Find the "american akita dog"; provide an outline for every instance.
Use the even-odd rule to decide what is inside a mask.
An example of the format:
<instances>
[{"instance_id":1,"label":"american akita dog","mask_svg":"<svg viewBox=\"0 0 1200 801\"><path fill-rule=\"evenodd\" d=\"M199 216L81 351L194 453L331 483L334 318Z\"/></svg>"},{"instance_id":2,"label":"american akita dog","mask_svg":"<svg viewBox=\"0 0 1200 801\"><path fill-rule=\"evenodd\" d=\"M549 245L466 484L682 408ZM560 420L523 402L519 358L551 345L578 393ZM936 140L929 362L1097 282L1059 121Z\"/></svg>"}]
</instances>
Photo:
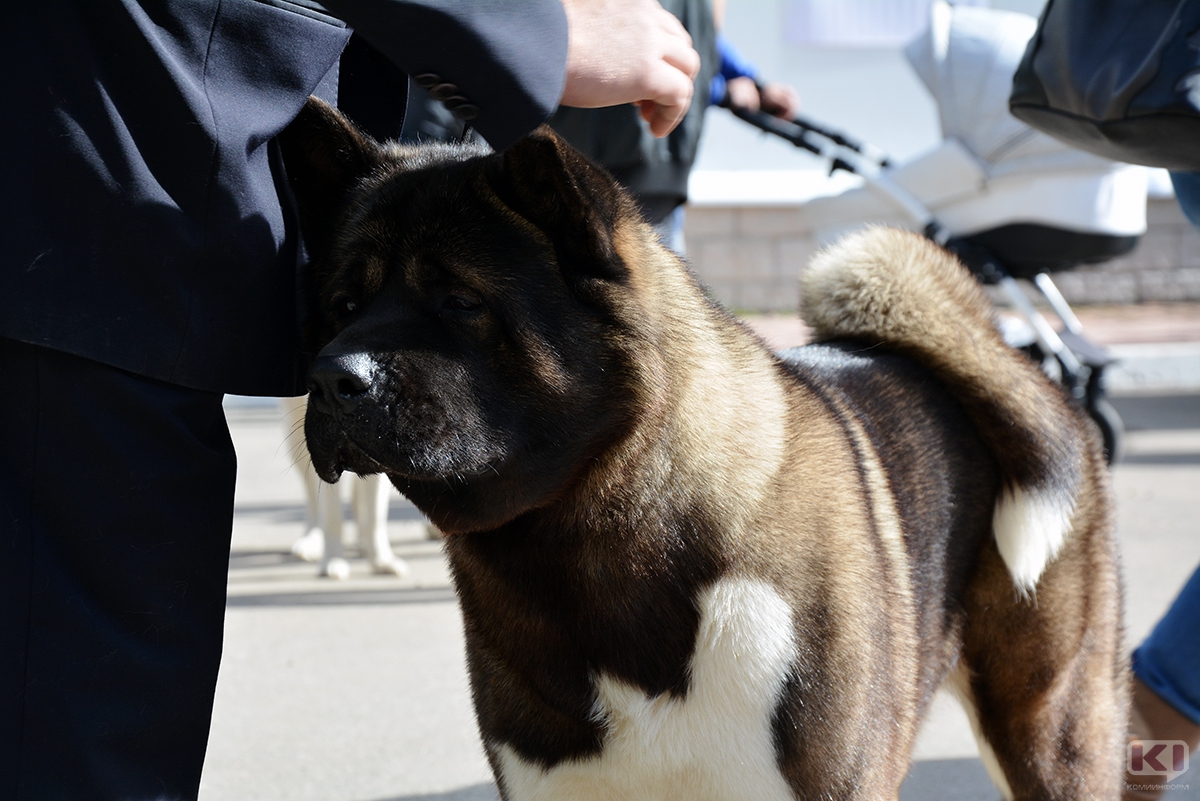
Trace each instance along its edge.
<instances>
[{"instance_id":1,"label":"american akita dog","mask_svg":"<svg viewBox=\"0 0 1200 801\"><path fill-rule=\"evenodd\" d=\"M803 313L820 343L777 356L706 296L679 259L661 245L616 182L545 129L498 155L476 147L380 145L366 138L330 109L314 100L281 140L313 261L313 346L322 348L311 372L307 443L321 477L382 472L442 529L465 621L468 664L483 743L505 799L896 799L919 723L936 689L949 684L968 711L995 779L1007 797L1026 799L1118 798L1121 789L1127 672L1121 639L1119 578L1106 469L1096 433L1074 402L998 335L986 298L957 260L915 234L883 229L865 231L818 255L803 277Z\"/></svg>"}]
</instances>

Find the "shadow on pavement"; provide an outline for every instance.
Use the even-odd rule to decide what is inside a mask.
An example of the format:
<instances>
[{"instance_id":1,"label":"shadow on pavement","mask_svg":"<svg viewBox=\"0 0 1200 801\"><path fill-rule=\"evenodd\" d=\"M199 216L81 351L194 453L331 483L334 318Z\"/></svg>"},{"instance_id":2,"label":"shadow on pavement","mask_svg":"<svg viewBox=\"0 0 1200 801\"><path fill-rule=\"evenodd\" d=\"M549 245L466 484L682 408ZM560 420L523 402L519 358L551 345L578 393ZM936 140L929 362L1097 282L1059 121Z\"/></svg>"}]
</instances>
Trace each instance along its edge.
<instances>
[{"instance_id":1,"label":"shadow on pavement","mask_svg":"<svg viewBox=\"0 0 1200 801\"><path fill-rule=\"evenodd\" d=\"M231 572L242 570L257 570L267 568L298 566L308 564L290 552L281 551L276 549L250 550L231 550L229 565ZM403 558L411 563L416 561L441 559L440 546L436 543L420 542L416 548L411 547L403 549ZM349 558L362 557L361 553L355 549L349 549L348 554Z\"/></svg>"},{"instance_id":2,"label":"shadow on pavement","mask_svg":"<svg viewBox=\"0 0 1200 801\"><path fill-rule=\"evenodd\" d=\"M901 788L900 801L1000 801L1001 795L991 782L979 757L920 761L913 764ZM488 783L442 793L391 797L374 801L497 801L498 795L494 785ZM1200 766L1193 764L1191 770L1173 781L1173 789L1162 797L1162 801L1195 801L1200 798Z\"/></svg>"},{"instance_id":3,"label":"shadow on pavement","mask_svg":"<svg viewBox=\"0 0 1200 801\"><path fill-rule=\"evenodd\" d=\"M269 550L236 550L230 552L230 571L241 569L255 569L285 565L294 565L299 564L303 561L288 551Z\"/></svg>"},{"instance_id":4,"label":"shadow on pavement","mask_svg":"<svg viewBox=\"0 0 1200 801\"><path fill-rule=\"evenodd\" d=\"M269 502L240 502L235 505L235 515L244 516L265 517L275 522L303 522L305 515L304 505L300 502L275 503ZM422 514L409 502L401 498L395 498L389 502L389 521L418 522L426 520ZM348 504L346 520L352 520Z\"/></svg>"},{"instance_id":5,"label":"shadow on pavement","mask_svg":"<svg viewBox=\"0 0 1200 801\"><path fill-rule=\"evenodd\" d=\"M305 511L303 505L299 503L237 503L235 507L235 517L248 517L264 518L271 522L280 523L299 523L305 520Z\"/></svg>"},{"instance_id":6,"label":"shadow on pavement","mask_svg":"<svg viewBox=\"0 0 1200 801\"><path fill-rule=\"evenodd\" d=\"M375 800L378 801L497 801L499 796L494 784L488 783L459 789L444 793L407 796L399 796Z\"/></svg>"},{"instance_id":7,"label":"shadow on pavement","mask_svg":"<svg viewBox=\"0 0 1200 801\"><path fill-rule=\"evenodd\" d=\"M992 784L979 758L953 759L923 761L914 763L901 789L900 801L999 801L1000 793ZM460 789L444 793L393 797L374 801L496 801L498 795L494 786L490 783Z\"/></svg>"},{"instance_id":8,"label":"shadow on pavement","mask_svg":"<svg viewBox=\"0 0 1200 801\"><path fill-rule=\"evenodd\" d=\"M454 590L448 587L428 588L357 589L353 590L334 589L308 592L289 592L250 594L230 594L227 599L227 607L272 607L415 604L456 603Z\"/></svg>"},{"instance_id":9,"label":"shadow on pavement","mask_svg":"<svg viewBox=\"0 0 1200 801\"><path fill-rule=\"evenodd\" d=\"M1000 801L1001 795L992 783L980 759L976 757L914 762L901 788L900 801Z\"/></svg>"},{"instance_id":10,"label":"shadow on pavement","mask_svg":"<svg viewBox=\"0 0 1200 801\"><path fill-rule=\"evenodd\" d=\"M1146 430L1171 430L1200 428L1200 392L1189 394L1175 394L1110 397L1110 401L1123 419L1126 429L1131 431Z\"/></svg>"},{"instance_id":11,"label":"shadow on pavement","mask_svg":"<svg viewBox=\"0 0 1200 801\"><path fill-rule=\"evenodd\" d=\"M900 801L1001 801L1001 795L991 782L979 757L914 762L901 789ZM1160 801L1200 801L1200 763L1193 759L1190 771L1169 782L1170 790L1161 797Z\"/></svg>"},{"instance_id":12,"label":"shadow on pavement","mask_svg":"<svg viewBox=\"0 0 1200 801\"><path fill-rule=\"evenodd\" d=\"M1131 465L1135 464L1169 466L1200 465L1200 453L1169 453L1143 452L1145 453L1127 454L1122 457L1120 464L1125 465Z\"/></svg>"}]
</instances>

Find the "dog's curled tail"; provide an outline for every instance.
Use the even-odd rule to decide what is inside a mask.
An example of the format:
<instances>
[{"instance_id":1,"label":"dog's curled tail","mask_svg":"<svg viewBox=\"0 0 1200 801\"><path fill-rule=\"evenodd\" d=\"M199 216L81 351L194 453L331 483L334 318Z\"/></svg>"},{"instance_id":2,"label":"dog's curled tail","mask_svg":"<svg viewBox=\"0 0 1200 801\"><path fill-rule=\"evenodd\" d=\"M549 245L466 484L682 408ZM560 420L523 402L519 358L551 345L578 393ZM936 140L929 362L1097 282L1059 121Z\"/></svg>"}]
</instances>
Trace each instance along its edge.
<instances>
[{"instance_id":1,"label":"dog's curled tail","mask_svg":"<svg viewBox=\"0 0 1200 801\"><path fill-rule=\"evenodd\" d=\"M817 254L802 277L801 314L819 341L850 338L905 354L930 368L961 402L999 463L1003 486L994 514L994 532L1000 553L1022 595L1030 593L1068 535L1089 459L1092 433L1061 390L1028 359L1005 344L995 324L992 307L974 279L955 258L922 237L906 231L876 227L853 234Z\"/></svg>"}]
</instances>

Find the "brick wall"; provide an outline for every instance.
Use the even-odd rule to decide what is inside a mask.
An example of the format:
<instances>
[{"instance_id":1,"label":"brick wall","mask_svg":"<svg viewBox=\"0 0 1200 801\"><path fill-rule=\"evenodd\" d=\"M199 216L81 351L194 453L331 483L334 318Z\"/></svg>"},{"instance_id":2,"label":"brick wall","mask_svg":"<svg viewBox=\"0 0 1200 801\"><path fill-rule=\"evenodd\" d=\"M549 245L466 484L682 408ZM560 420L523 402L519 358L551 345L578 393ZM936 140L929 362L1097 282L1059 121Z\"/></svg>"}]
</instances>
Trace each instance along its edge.
<instances>
[{"instance_id":1,"label":"brick wall","mask_svg":"<svg viewBox=\"0 0 1200 801\"><path fill-rule=\"evenodd\" d=\"M685 229L688 258L694 271L719 300L739 312L791 312L798 303L798 275L815 247L800 206L728 206L706 205L688 207ZM1127 303L1150 301L1200 301L1200 234L1187 222L1173 199L1148 201L1148 231L1134 251L1127 257L1054 275L1055 281L1069 302L1076 304Z\"/></svg>"}]
</instances>

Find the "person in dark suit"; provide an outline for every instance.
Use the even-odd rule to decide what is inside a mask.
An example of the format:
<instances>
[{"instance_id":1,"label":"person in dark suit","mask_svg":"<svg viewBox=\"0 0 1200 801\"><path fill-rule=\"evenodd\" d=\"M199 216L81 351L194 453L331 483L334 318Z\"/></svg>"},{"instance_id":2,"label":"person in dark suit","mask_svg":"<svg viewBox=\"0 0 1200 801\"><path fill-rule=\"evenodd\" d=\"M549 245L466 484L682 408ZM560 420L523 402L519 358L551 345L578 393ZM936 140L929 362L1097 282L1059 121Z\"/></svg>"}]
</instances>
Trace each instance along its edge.
<instances>
[{"instance_id":1,"label":"person in dark suit","mask_svg":"<svg viewBox=\"0 0 1200 801\"><path fill-rule=\"evenodd\" d=\"M6 80L0 158L3 246L0 257L0 799L176 799L197 795L220 655L236 461L221 407L222 394L285 395L301 393L308 355L299 351L297 301L303 275L297 226L274 139L313 93L336 101L340 55L354 29L501 150L539 125L560 101L588 106L635 102L659 133L669 131L687 108L697 61L685 33L662 18L653 0L621 0L617 11L588 0L483 1L312 0L39 0L10 8L0 38L0 67Z\"/></svg>"}]
</instances>

